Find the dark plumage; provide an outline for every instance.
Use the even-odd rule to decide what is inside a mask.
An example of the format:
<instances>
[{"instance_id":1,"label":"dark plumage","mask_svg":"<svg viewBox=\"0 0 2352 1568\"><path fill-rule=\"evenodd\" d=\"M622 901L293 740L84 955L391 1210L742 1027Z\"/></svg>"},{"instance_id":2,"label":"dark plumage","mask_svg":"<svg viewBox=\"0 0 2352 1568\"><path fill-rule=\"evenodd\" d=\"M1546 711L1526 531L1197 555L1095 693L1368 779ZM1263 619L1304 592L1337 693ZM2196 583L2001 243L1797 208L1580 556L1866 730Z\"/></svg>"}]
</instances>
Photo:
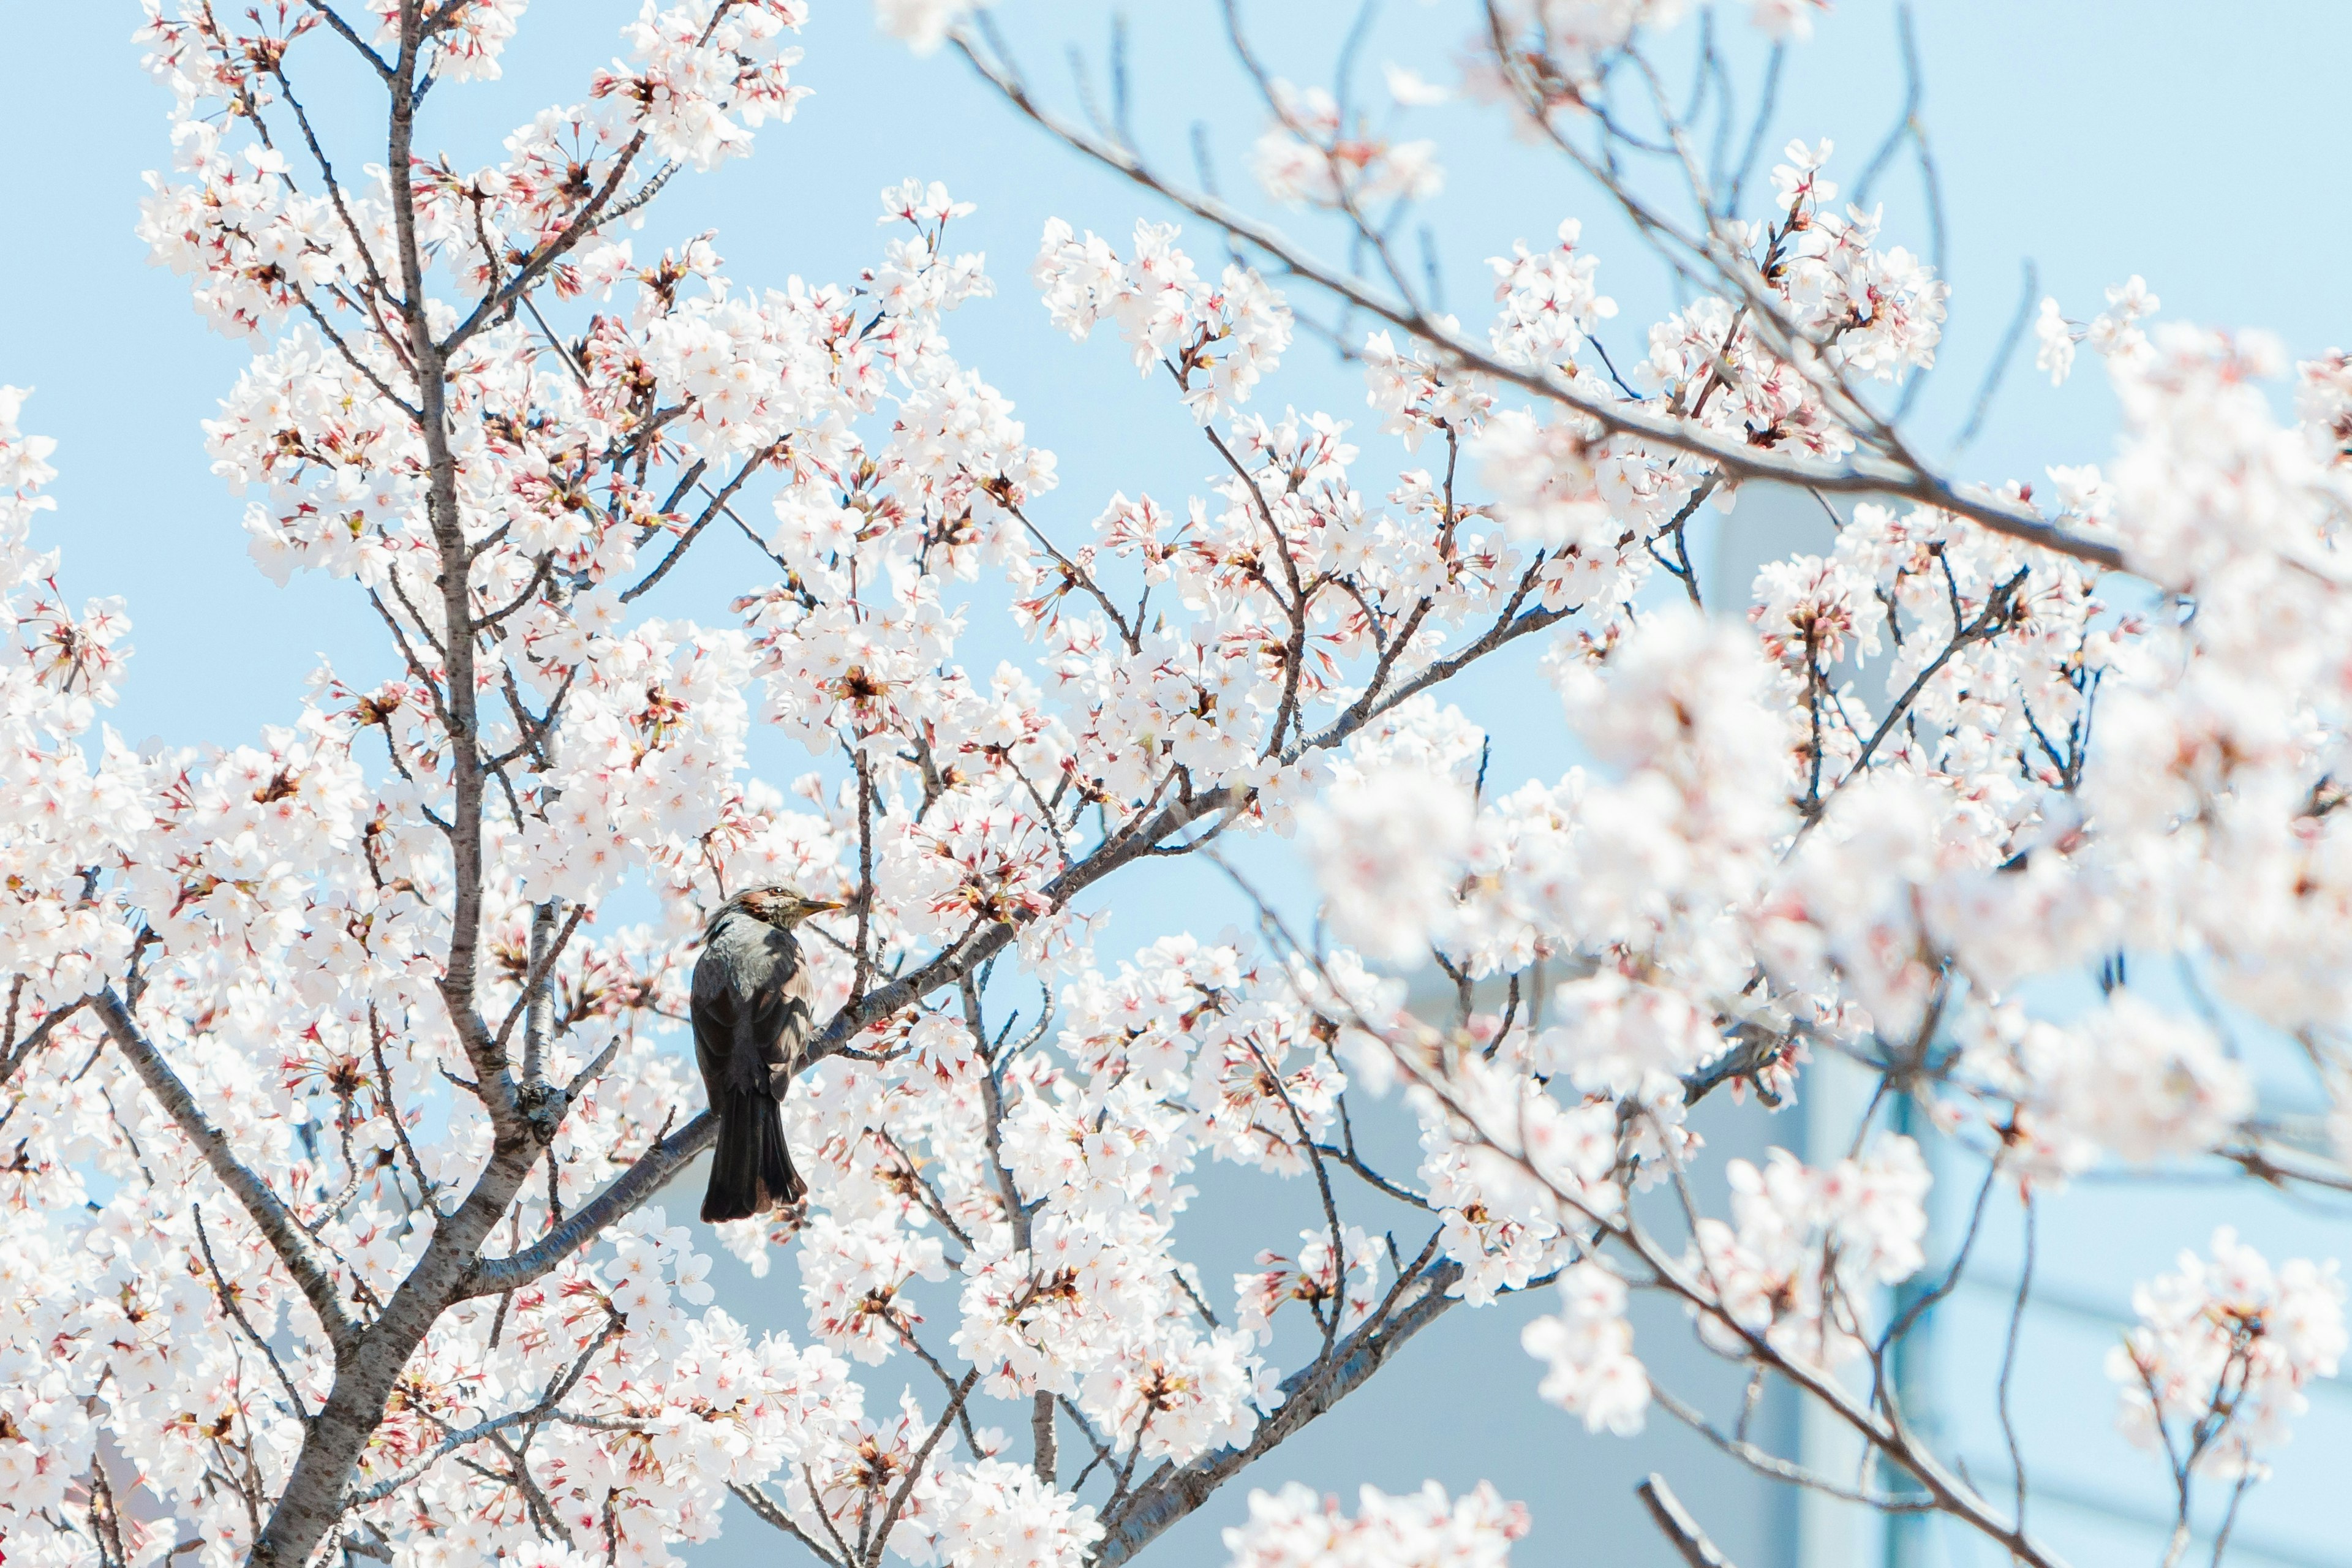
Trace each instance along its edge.
<instances>
[{"instance_id":1,"label":"dark plumage","mask_svg":"<svg viewBox=\"0 0 2352 1568\"><path fill-rule=\"evenodd\" d=\"M809 976L792 928L813 914L842 907L777 886L746 890L729 901L710 921L693 977L691 1016L698 1064L719 1126L701 1219L715 1222L745 1218L797 1202L806 1192L785 1147L779 1106L814 1029Z\"/></svg>"}]
</instances>

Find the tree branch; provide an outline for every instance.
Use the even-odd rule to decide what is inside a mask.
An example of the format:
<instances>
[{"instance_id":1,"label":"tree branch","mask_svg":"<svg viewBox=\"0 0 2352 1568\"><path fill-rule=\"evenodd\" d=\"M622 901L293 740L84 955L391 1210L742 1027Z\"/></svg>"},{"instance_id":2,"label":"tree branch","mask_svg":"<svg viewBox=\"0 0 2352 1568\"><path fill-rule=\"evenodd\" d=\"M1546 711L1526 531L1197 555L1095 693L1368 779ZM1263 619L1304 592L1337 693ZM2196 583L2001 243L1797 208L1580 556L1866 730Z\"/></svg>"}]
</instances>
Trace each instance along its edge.
<instances>
[{"instance_id":1,"label":"tree branch","mask_svg":"<svg viewBox=\"0 0 2352 1568\"><path fill-rule=\"evenodd\" d=\"M654 1196L677 1172L716 1139L717 1117L707 1109L644 1154L622 1175L530 1247L505 1258L481 1259L469 1270L458 1300L475 1299L520 1289L541 1279Z\"/></svg>"},{"instance_id":2,"label":"tree branch","mask_svg":"<svg viewBox=\"0 0 2352 1568\"><path fill-rule=\"evenodd\" d=\"M1262 1422L1247 1444L1219 1449L1181 1467L1164 1464L1134 1490L1118 1512L1092 1559L1093 1568L1117 1568L1171 1526L1201 1507L1219 1487L1362 1385L1408 1342L1457 1301L1446 1292L1461 1276L1460 1266L1447 1259L1420 1271L1404 1293L1407 1299L1339 1345L1331 1357L1317 1361L1284 1381L1284 1403Z\"/></svg>"},{"instance_id":3,"label":"tree branch","mask_svg":"<svg viewBox=\"0 0 2352 1568\"><path fill-rule=\"evenodd\" d=\"M1022 113L1064 143L1275 259L1285 271L1419 339L1459 367L1510 384L1596 421L1608 432L1633 436L1705 459L1736 480L1768 480L1837 492L1898 496L1968 519L1991 531L2111 570L2129 570L2119 545L2083 535L2031 513L1963 493L1954 483L1917 464L1861 454L1833 467L1783 458L1637 404L1608 400L1531 370L1504 363L1488 349L1411 306L1392 304L1348 275L1312 258L1278 233L1208 195L1177 186L1149 169L1134 153L1071 124L1041 106L1006 69L985 58L959 32L950 38L977 71Z\"/></svg>"},{"instance_id":4,"label":"tree branch","mask_svg":"<svg viewBox=\"0 0 2352 1568\"><path fill-rule=\"evenodd\" d=\"M1733 1564L1717 1549L1661 1476L1654 1471L1635 1489L1657 1527L1690 1568L1734 1568Z\"/></svg>"}]
</instances>

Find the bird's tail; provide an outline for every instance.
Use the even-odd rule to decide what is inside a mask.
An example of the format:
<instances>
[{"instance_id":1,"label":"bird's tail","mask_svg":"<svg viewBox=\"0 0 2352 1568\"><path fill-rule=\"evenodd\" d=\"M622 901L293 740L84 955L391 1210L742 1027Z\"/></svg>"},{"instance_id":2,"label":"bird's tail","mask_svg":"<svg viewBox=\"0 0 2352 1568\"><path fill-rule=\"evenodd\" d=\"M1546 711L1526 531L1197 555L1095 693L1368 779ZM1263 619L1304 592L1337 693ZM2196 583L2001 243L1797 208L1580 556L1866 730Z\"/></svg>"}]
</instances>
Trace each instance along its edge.
<instances>
[{"instance_id":1,"label":"bird's tail","mask_svg":"<svg viewBox=\"0 0 2352 1568\"><path fill-rule=\"evenodd\" d=\"M783 1135L778 1102L763 1093L728 1090L721 1093L718 1109L719 1124L708 1189L700 1215L708 1224L740 1219L800 1201L807 1187L793 1168Z\"/></svg>"}]
</instances>

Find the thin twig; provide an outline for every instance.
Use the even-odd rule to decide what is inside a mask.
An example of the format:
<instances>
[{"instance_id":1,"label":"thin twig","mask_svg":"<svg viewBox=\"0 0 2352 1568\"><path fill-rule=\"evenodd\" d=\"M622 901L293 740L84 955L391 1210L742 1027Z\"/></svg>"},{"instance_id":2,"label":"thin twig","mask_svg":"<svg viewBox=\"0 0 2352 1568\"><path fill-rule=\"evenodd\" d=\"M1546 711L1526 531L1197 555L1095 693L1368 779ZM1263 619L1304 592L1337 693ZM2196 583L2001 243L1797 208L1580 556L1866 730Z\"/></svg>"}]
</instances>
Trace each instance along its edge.
<instances>
[{"instance_id":1,"label":"thin twig","mask_svg":"<svg viewBox=\"0 0 2352 1568\"><path fill-rule=\"evenodd\" d=\"M1635 1489L1657 1527L1690 1568L1733 1568L1733 1564L1717 1550L1667 1484L1664 1477L1653 1471Z\"/></svg>"}]
</instances>

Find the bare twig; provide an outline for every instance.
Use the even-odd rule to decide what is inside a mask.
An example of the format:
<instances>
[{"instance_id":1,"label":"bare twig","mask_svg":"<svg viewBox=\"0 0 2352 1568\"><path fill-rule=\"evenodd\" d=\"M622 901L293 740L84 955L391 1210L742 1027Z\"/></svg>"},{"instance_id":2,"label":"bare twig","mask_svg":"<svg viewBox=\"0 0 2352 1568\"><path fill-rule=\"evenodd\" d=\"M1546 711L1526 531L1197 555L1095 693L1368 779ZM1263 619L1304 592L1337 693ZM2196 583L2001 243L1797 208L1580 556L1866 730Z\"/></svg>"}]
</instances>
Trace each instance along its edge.
<instances>
[{"instance_id":1,"label":"bare twig","mask_svg":"<svg viewBox=\"0 0 2352 1568\"><path fill-rule=\"evenodd\" d=\"M1660 1531L1690 1568L1733 1568L1733 1564L1717 1549L1660 1475L1653 1471L1635 1489Z\"/></svg>"}]
</instances>

